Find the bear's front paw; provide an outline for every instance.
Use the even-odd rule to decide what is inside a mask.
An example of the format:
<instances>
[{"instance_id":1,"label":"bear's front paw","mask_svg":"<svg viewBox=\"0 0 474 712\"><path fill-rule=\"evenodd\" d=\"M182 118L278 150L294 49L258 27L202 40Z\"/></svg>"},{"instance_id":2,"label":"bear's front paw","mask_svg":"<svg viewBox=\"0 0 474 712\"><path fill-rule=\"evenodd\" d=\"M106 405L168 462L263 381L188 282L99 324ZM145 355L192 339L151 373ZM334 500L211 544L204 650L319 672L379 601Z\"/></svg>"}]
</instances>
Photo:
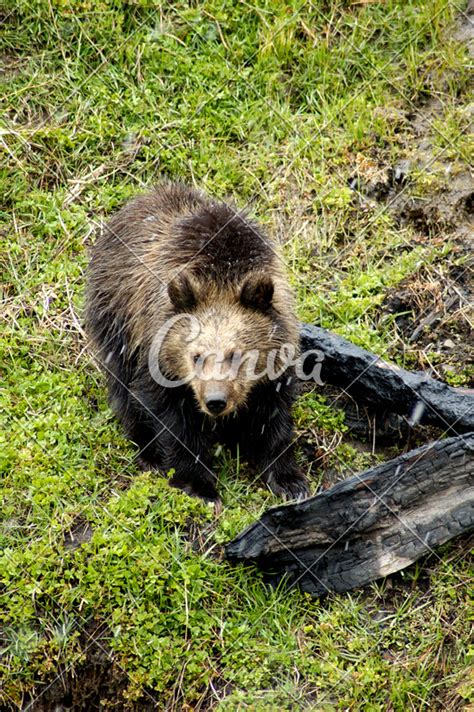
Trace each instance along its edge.
<instances>
[{"instance_id":1,"label":"bear's front paw","mask_svg":"<svg viewBox=\"0 0 474 712\"><path fill-rule=\"evenodd\" d=\"M275 476L275 473L271 472L266 478L266 482L269 488L273 493L287 501L292 500L300 501L306 498L310 495L309 486L306 478L302 473L298 472L292 473L291 477Z\"/></svg>"},{"instance_id":2,"label":"bear's front paw","mask_svg":"<svg viewBox=\"0 0 474 712\"><path fill-rule=\"evenodd\" d=\"M136 455L135 461L140 470L145 471L155 471L159 470L159 464L155 461L149 460L145 457L141 455Z\"/></svg>"}]
</instances>

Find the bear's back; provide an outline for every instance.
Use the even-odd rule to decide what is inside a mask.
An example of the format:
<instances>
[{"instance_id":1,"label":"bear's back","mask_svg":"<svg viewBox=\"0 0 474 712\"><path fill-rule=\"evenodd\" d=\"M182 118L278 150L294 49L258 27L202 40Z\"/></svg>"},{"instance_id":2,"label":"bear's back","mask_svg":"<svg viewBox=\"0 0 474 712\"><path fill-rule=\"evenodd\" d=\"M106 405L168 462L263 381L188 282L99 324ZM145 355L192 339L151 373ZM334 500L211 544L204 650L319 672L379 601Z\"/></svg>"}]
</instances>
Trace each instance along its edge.
<instances>
[{"instance_id":1,"label":"bear's back","mask_svg":"<svg viewBox=\"0 0 474 712\"><path fill-rule=\"evenodd\" d=\"M190 272L204 285L215 285L219 293L231 295L247 274L257 271L272 274L275 286L275 305L281 312L292 311L292 302L275 245L269 236L263 233L260 227L236 207L210 199L197 190L178 183L163 183L148 193L134 198L115 214L99 236L93 248L89 270L88 307L89 321L93 323L100 319L119 320L132 332L131 341L136 344L141 343L153 324L161 323L174 313L166 290L170 281L183 270Z\"/></svg>"}]
</instances>

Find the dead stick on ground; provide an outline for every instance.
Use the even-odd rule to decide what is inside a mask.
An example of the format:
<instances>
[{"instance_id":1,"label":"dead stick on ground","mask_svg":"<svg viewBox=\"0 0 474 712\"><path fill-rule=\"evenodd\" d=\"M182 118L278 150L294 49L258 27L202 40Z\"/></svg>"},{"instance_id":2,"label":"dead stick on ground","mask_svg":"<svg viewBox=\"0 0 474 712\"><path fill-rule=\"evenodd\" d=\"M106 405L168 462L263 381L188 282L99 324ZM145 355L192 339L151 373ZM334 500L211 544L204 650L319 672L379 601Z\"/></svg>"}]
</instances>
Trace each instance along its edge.
<instances>
[{"instance_id":1,"label":"dead stick on ground","mask_svg":"<svg viewBox=\"0 0 474 712\"><path fill-rule=\"evenodd\" d=\"M474 432L426 445L346 480L324 492L303 502L276 507L263 514L261 518L226 546L226 557L233 562L254 562L276 582L286 575L290 584L296 581L303 590L318 596L330 591L347 591L404 568L437 546L460 534L472 530L474 526Z\"/></svg>"}]
</instances>

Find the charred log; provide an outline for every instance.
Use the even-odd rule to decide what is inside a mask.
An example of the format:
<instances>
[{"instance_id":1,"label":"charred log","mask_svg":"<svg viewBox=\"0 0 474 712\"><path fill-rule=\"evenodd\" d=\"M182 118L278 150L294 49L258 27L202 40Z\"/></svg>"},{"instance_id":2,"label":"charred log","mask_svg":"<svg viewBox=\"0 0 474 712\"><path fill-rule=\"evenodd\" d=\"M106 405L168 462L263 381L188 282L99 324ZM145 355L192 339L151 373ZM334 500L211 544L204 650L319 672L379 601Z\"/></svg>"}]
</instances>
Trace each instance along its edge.
<instances>
[{"instance_id":1,"label":"charred log","mask_svg":"<svg viewBox=\"0 0 474 712\"><path fill-rule=\"evenodd\" d=\"M285 577L290 585L297 585L317 597L330 591L343 592L360 586L404 568L443 543L474 528L474 432L425 445L341 482L330 489L305 501L273 508L226 546L226 556L231 562L254 562L275 582Z\"/></svg>"},{"instance_id":2,"label":"charred log","mask_svg":"<svg viewBox=\"0 0 474 712\"><path fill-rule=\"evenodd\" d=\"M390 363L335 334L319 327L303 324L301 332L301 345L303 353L315 350L321 354L309 354L304 361L305 372L311 372L317 363L321 361L321 378L323 382L331 384L343 389L359 403L364 403L405 416L414 424L435 425L451 435L474 431L474 391L451 387L444 383L431 378L422 372L416 373L407 371Z\"/></svg>"}]
</instances>

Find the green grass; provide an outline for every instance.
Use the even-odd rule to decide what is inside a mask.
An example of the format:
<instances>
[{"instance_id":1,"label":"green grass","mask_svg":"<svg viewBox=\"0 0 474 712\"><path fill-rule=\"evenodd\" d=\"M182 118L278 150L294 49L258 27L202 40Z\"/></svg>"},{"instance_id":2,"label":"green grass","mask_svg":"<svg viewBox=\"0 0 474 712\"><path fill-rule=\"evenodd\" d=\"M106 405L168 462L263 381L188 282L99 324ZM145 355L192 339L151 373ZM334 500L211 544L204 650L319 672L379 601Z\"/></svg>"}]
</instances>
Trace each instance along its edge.
<instances>
[{"instance_id":1,"label":"green grass","mask_svg":"<svg viewBox=\"0 0 474 712\"><path fill-rule=\"evenodd\" d=\"M112 651L117 679L124 673L123 696L131 705L150 694L159 709L296 709L461 709L468 696L468 560L462 546L450 545L418 567L363 591L315 602L296 591L268 590L256 571L230 568L222 559L222 545L277 500L250 480L244 465L221 454L218 460L225 509L216 522L207 506L168 488L165 481L136 472L132 450L108 410L103 380L87 351L81 321L87 249L101 220L136 193L163 176L194 182L219 198L231 194L240 205L250 202L253 213L285 243L284 250L301 318L318 323L399 362L418 358L416 346L401 345L394 319L380 310L388 291L427 266L462 263L448 235L420 238L410 225L401 229L383 206L359 200L348 187L349 179L393 164L410 154L411 114L434 94L442 103L430 133L432 145L459 169L472 153L467 136L468 62L465 48L451 36L457 7L446 0L369 3L206 0L202 3L11 1L6 3L1 52L3 109L1 123L0 211L6 318L0 341L2 371L0 455L2 474L1 576L2 706L15 709L66 670L80 675L94 651ZM315 429L324 442L333 441L329 464L345 476L371 460L344 441L345 425L328 400L315 393L302 397L295 410L298 433ZM80 526L91 533L79 547L67 544ZM450 372L453 382L463 378L461 363ZM431 182L418 180L417 190L430 192Z\"/></svg>"}]
</instances>

